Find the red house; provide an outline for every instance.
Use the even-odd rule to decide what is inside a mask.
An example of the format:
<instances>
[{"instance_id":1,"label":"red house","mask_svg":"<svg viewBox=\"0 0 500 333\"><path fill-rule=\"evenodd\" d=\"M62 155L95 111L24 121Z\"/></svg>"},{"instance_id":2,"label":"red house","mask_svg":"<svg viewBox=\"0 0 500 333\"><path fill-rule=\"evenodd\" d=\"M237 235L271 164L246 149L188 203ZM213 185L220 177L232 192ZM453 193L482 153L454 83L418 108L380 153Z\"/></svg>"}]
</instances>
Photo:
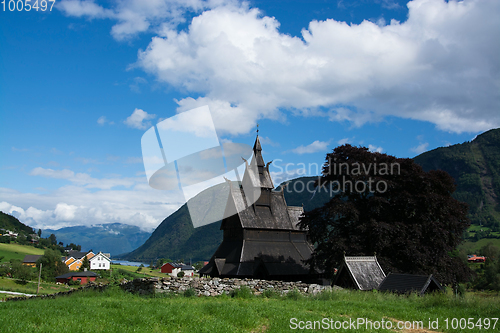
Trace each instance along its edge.
<instances>
[{"instance_id":1,"label":"red house","mask_svg":"<svg viewBox=\"0 0 500 333\"><path fill-rule=\"evenodd\" d=\"M168 274L172 276L176 276L179 272L183 271L185 275L183 276L193 276L194 274L194 267L180 263L165 263L161 268L161 272L164 273Z\"/></svg>"},{"instance_id":2,"label":"red house","mask_svg":"<svg viewBox=\"0 0 500 333\"><path fill-rule=\"evenodd\" d=\"M67 283L72 280L73 281L80 281L80 284L85 284L91 281L95 281L98 275L96 273L89 271L85 271L83 272L72 272L59 276L56 277L56 281L62 283Z\"/></svg>"}]
</instances>

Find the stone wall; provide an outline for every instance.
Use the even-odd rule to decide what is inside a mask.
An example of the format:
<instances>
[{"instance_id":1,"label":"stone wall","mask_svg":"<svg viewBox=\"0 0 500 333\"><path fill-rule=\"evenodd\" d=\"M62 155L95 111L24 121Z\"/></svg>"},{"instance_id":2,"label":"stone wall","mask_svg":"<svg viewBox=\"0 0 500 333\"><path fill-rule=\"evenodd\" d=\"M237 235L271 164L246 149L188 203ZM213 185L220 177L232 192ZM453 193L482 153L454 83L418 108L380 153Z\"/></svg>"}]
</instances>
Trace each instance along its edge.
<instances>
[{"instance_id":1,"label":"stone wall","mask_svg":"<svg viewBox=\"0 0 500 333\"><path fill-rule=\"evenodd\" d=\"M194 290L197 296L216 296L224 293L227 294L236 289L246 286L257 296L267 290L272 290L282 295L294 290L296 290L303 294L316 294L323 290L332 290L332 286L323 286L315 284L308 284L300 282L293 282L273 281L253 279L205 278L193 277L185 277L181 278L173 277L166 277L162 278L148 278L136 279L132 281L121 284L121 288L127 291L144 295L156 293L182 293L190 288Z\"/></svg>"},{"instance_id":2,"label":"stone wall","mask_svg":"<svg viewBox=\"0 0 500 333\"><path fill-rule=\"evenodd\" d=\"M5 301L15 301L42 298L40 299L47 298L54 298L58 296L69 295L75 292L89 290L94 290L103 291L106 287L107 289L107 285L99 283L99 284L91 282L89 282L89 283L85 285L78 288L72 289L65 291L52 294L44 294L32 296L27 296L11 297L6 299Z\"/></svg>"}]
</instances>

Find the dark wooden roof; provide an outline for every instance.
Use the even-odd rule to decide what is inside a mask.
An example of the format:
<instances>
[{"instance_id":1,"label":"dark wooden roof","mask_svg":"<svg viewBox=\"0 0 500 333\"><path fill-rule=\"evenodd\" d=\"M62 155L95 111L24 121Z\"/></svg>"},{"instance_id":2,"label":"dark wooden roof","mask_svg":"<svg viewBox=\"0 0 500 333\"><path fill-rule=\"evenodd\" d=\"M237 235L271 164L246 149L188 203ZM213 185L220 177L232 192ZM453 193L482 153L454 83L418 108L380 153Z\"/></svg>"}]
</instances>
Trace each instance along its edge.
<instances>
[{"instance_id":1,"label":"dark wooden roof","mask_svg":"<svg viewBox=\"0 0 500 333\"><path fill-rule=\"evenodd\" d=\"M26 255L23 260L23 263L36 263L38 259L42 257L42 255Z\"/></svg>"},{"instance_id":2,"label":"dark wooden roof","mask_svg":"<svg viewBox=\"0 0 500 333\"><path fill-rule=\"evenodd\" d=\"M81 272L72 272L64 274L60 276L57 276L56 279L62 279L74 277L95 277L99 276L94 272L90 271L85 271Z\"/></svg>"},{"instance_id":3,"label":"dark wooden roof","mask_svg":"<svg viewBox=\"0 0 500 333\"><path fill-rule=\"evenodd\" d=\"M287 207L283 191L274 191L274 186L268 169L269 163L266 165L262 157L260 141L258 135L254 145L253 158L249 165L246 161L246 168L241 185L235 182L230 182L230 190L221 228L224 232L224 237L222 242L207 265L199 271L201 275L206 275L226 277L251 277L277 279L303 280L319 276L320 272L311 272L305 261L310 258L314 249L307 239L307 231L300 229L297 225L303 211L302 207Z\"/></svg>"},{"instance_id":4,"label":"dark wooden roof","mask_svg":"<svg viewBox=\"0 0 500 333\"><path fill-rule=\"evenodd\" d=\"M416 292L423 296L426 292L439 291L443 291L442 287L438 281L431 275L396 274L389 274L381 283L378 289L381 291L389 291L403 294L407 293Z\"/></svg>"},{"instance_id":5,"label":"dark wooden roof","mask_svg":"<svg viewBox=\"0 0 500 333\"><path fill-rule=\"evenodd\" d=\"M368 290L377 289L386 276L378 262L375 256L356 256L354 257L344 257L344 261L336 275L334 284L346 288L350 288L362 290Z\"/></svg>"}]
</instances>

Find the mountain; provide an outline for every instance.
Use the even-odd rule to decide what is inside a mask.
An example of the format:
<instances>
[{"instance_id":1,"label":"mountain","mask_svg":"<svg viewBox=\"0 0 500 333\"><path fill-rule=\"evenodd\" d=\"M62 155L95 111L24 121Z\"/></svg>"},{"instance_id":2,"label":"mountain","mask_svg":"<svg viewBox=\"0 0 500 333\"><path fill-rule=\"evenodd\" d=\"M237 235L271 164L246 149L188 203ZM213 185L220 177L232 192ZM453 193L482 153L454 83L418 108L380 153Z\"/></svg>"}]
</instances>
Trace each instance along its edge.
<instances>
[{"instance_id":1,"label":"mountain","mask_svg":"<svg viewBox=\"0 0 500 333\"><path fill-rule=\"evenodd\" d=\"M173 260L196 261L210 259L222 240L221 221L216 222L196 228L193 227L187 204L183 204L178 210L162 221L147 241L140 247L121 258L133 261L143 261L147 262L160 258L168 258ZM305 211L321 206L328 201L329 195L325 192L313 194L307 190L307 183L316 180L316 177L303 177L291 180L284 190L285 198L288 205L293 206L299 206L303 204ZM192 206L201 207L213 206L220 207L227 201L227 195L220 195L226 192L225 183L209 189L212 193L209 197L211 201L203 204L198 203ZM199 194L190 200L200 200L208 196ZM309 188L313 188L312 183Z\"/></svg>"},{"instance_id":2,"label":"mountain","mask_svg":"<svg viewBox=\"0 0 500 333\"><path fill-rule=\"evenodd\" d=\"M30 227L22 223L15 217L5 213L1 212L0 213L0 229L2 229L9 230L13 232L22 233L26 234L26 235L35 233L35 231Z\"/></svg>"},{"instance_id":3,"label":"mountain","mask_svg":"<svg viewBox=\"0 0 500 333\"><path fill-rule=\"evenodd\" d=\"M66 244L73 243L81 245L83 250L87 250L101 251L106 253L110 253L114 256L129 252L143 244L148 239L151 234L140 229L140 227L116 223L110 224L102 224L90 226L79 226L67 227L56 230L46 229L42 230L42 236L46 237L51 234L55 234L57 241Z\"/></svg>"},{"instance_id":4,"label":"mountain","mask_svg":"<svg viewBox=\"0 0 500 333\"><path fill-rule=\"evenodd\" d=\"M472 141L447 147L438 148L415 157L414 160L426 170L441 169L448 172L457 182L457 190L453 195L456 199L468 203L470 207L470 217L473 223L481 223L486 226L500 222L500 128L483 133ZM222 240L222 233L220 229L220 221L197 228L193 227L187 205L185 204L173 214L165 219L142 246L123 256L124 259L150 262L158 258L180 259L196 261L209 259L215 251ZM284 190L286 202L291 206L298 206L303 205L306 211L322 206L330 199L329 193L322 192L314 194L307 190L308 182L314 181L317 177L303 177L291 180ZM200 207L207 207L227 199L227 197L217 195L217 189L209 201L196 205ZM191 200L197 200L197 196Z\"/></svg>"},{"instance_id":5,"label":"mountain","mask_svg":"<svg viewBox=\"0 0 500 333\"><path fill-rule=\"evenodd\" d=\"M469 205L469 216L473 224L500 228L500 129L493 129L478 136L470 142L435 149L415 157L414 161L423 167L425 171L440 169L446 171L455 179L457 187L453 197L460 201L465 202Z\"/></svg>"}]
</instances>

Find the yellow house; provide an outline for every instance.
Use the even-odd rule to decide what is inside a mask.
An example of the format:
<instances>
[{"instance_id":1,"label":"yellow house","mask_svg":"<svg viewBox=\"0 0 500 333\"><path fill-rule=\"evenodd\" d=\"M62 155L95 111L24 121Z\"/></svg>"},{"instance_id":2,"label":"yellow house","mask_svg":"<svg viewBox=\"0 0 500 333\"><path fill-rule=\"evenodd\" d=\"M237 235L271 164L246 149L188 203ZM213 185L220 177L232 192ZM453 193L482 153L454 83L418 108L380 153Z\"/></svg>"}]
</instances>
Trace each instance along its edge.
<instances>
[{"instance_id":1,"label":"yellow house","mask_svg":"<svg viewBox=\"0 0 500 333\"><path fill-rule=\"evenodd\" d=\"M36 265L37 260L41 257L43 256L41 255L26 255L23 260L22 264L28 266L35 267Z\"/></svg>"},{"instance_id":2,"label":"yellow house","mask_svg":"<svg viewBox=\"0 0 500 333\"><path fill-rule=\"evenodd\" d=\"M69 270L72 271L78 271L82 264L82 261L78 260L74 261L70 264L68 266Z\"/></svg>"},{"instance_id":3,"label":"yellow house","mask_svg":"<svg viewBox=\"0 0 500 333\"><path fill-rule=\"evenodd\" d=\"M63 261L70 271L78 271L82 264L85 257L89 259L96 255L91 251L87 252L71 251L67 254L70 255L63 260Z\"/></svg>"}]
</instances>

